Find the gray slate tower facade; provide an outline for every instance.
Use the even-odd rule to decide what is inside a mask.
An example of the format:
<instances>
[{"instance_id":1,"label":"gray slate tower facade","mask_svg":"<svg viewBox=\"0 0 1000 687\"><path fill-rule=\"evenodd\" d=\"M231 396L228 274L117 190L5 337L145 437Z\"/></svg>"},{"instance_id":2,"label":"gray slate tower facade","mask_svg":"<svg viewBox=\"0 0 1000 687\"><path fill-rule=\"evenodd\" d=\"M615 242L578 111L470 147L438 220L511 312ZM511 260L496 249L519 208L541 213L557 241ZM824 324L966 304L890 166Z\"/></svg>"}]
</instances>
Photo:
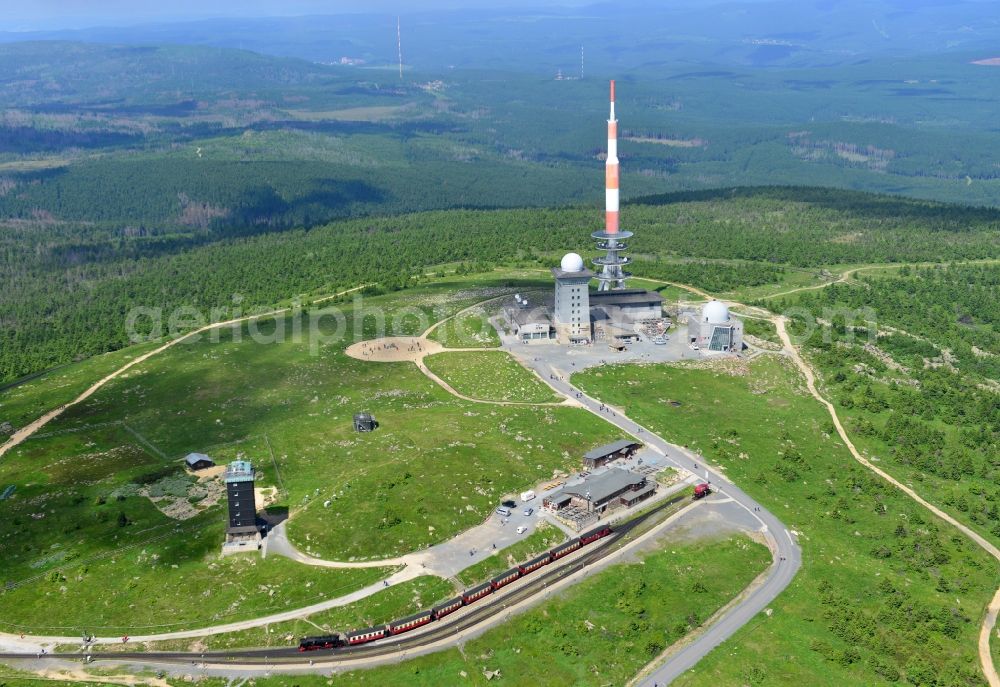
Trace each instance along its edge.
<instances>
[{"instance_id":1,"label":"gray slate tower facade","mask_svg":"<svg viewBox=\"0 0 1000 687\"><path fill-rule=\"evenodd\" d=\"M589 282L594 277L594 273L586 269L582 257L575 253L569 253L563 257L560 267L551 269L555 280L554 322L557 338L566 341L589 341L591 337L590 304L589 299Z\"/></svg>"},{"instance_id":2,"label":"gray slate tower facade","mask_svg":"<svg viewBox=\"0 0 1000 687\"><path fill-rule=\"evenodd\" d=\"M256 522L256 507L254 489L254 471L252 465L246 461L236 461L229 464L224 474L228 503L228 516L227 539L254 536L258 532Z\"/></svg>"}]
</instances>

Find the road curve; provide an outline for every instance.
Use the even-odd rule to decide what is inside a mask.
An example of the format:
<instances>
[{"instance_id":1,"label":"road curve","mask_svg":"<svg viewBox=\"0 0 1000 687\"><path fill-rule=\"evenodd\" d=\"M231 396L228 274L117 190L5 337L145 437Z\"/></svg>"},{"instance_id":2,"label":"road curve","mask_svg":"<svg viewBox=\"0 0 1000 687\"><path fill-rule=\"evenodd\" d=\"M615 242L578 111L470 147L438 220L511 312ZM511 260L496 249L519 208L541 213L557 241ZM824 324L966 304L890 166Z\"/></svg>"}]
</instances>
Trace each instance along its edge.
<instances>
[{"instance_id":1,"label":"road curve","mask_svg":"<svg viewBox=\"0 0 1000 687\"><path fill-rule=\"evenodd\" d=\"M801 550L792 534L781 521L719 472L704 463L704 459L685 448L674 445L630 419L618 409L609 407L572 386L566 379L566 372L530 358L520 359L557 392L574 400L586 409L619 428L662 455L675 467L702 476L712 484L714 490L731 498L757 519L772 551L773 562L763 583L741 597L714 622L691 639L680 649L667 655L664 663L647 674L636 683L644 686L665 685L694 666L697 662L768 606L790 583L801 565Z\"/></svg>"},{"instance_id":2,"label":"road curve","mask_svg":"<svg viewBox=\"0 0 1000 687\"><path fill-rule=\"evenodd\" d=\"M769 604L792 580L801 563L801 552L793 536L780 520L731 482L721 473L704 464L703 458L681 447L671 444L633 421L623 414L580 392L563 379L566 375L563 371L521 358L524 364L535 371L541 379L571 403L586 409L629 434L664 456L676 468L702 476L713 485L715 491L731 498L761 524L760 531L766 538L774 560L762 583L743 595L709 626L698 633L680 649L668 655L663 665L651 671L639 684L645 685L666 684L692 667L703 657L735 632ZM0 448L0 455L18 444L67 408L84 400L109 381L131 367L177 343L179 338L131 362L97 383L71 402L49 413L24 430L24 436L15 436ZM242 321L248 318L210 325L187 336L209 329Z\"/></svg>"}]
</instances>

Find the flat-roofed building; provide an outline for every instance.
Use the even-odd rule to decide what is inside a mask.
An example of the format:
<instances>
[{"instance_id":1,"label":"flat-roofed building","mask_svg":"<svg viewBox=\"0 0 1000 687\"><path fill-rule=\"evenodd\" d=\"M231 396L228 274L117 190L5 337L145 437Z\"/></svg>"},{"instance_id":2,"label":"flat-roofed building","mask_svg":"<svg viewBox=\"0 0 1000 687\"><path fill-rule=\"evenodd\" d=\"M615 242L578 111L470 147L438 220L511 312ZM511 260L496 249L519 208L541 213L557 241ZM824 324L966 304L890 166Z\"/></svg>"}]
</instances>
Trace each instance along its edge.
<instances>
[{"instance_id":1,"label":"flat-roofed building","mask_svg":"<svg viewBox=\"0 0 1000 687\"><path fill-rule=\"evenodd\" d=\"M590 294L589 303L594 314L595 320L600 316L599 310L604 312L604 318L614 323L629 324L634 324L652 320L658 320L663 318L663 298L661 294L643 289L619 289L608 291L599 291Z\"/></svg>"},{"instance_id":2,"label":"flat-roofed building","mask_svg":"<svg viewBox=\"0 0 1000 687\"><path fill-rule=\"evenodd\" d=\"M543 506L557 511L570 506L590 512L602 513L608 509L626 505L632 505L651 496L656 491L656 483L647 481L646 476L619 468L612 468L590 475L577 484L567 485L545 497L543 501Z\"/></svg>"},{"instance_id":3,"label":"flat-roofed building","mask_svg":"<svg viewBox=\"0 0 1000 687\"><path fill-rule=\"evenodd\" d=\"M620 458L626 458L630 457L642 446L641 443L626 439L622 439L600 447L591 450L584 454L583 459L584 467L588 470L593 470L603 466L607 463Z\"/></svg>"},{"instance_id":4,"label":"flat-roofed building","mask_svg":"<svg viewBox=\"0 0 1000 687\"><path fill-rule=\"evenodd\" d=\"M523 307L518 304L507 308L507 318L513 331L523 343L529 343L548 342L555 339L555 330L553 326L552 318L544 307Z\"/></svg>"}]
</instances>

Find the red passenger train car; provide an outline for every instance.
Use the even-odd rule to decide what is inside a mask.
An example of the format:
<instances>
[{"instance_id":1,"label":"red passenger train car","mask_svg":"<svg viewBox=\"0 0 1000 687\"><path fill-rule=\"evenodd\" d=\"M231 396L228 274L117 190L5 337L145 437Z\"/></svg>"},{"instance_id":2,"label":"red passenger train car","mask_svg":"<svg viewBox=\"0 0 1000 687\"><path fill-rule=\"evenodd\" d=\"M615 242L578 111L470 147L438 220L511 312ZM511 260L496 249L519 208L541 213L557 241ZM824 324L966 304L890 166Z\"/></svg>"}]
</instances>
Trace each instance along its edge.
<instances>
[{"instance_id":1,"label":"red passenger train car","mask_svg":"<svg viewBox=\"0 0 1000 687\"><path fill-rule=\"evenodd\" d=\"M487 595L491 594L493 590L492 585L488 582L465 590L462 595L463 604L468 605Z\"/></svg>"},{"instance_id":2,"label":"red passenger train car","mask_svg":"<svg viewBox=\"0 0 1000 687\"><path fill-rule=\"evenodd\" d=\"M592 542L609 535L612 531L610 526L606 525L594 529L580 536L581 545L586 545Z\"/></svg>"},{"instance_id":3,"label":"red passenger train car","mask_svg":"<svg viewBox=\"0 0 1000 687\"><path fill-rule=\"evenodd\" d=\"M496 590L518 579L521 575L519 568L513 568L491 579L490 583L493 589Z\"/></svg>"},{"instance_id":4,"label":"red passenger train car","mask_svg":"<svg viewBox=\"0 0 1000 687\"><path fill-rule=\"evenodd\" d=\"M389 633L386 625L382 625L346 633L345 637L348 644L353 645L361 644L365 643L386 637Z\"/></svg>"},{"instance_id":5,"label":"red passenger train car","mask_svg":"<svg viewBox=\"0 0 1000 687\"><path fill-rule=\"evenodd\" d=\"M433 621L433 615L432 611L428 610L388 623L386 627L389 633L393 635L397 635L416 628Z\"/></svg>"},{"instance_id":6,"label":"red passenger train car","mask_svg":"<svg viewBox=\"0 0 1000 687\"><path fill-rule=\"evenodd\" d=\"M343 640L336 635L304 638L300 641L299 652L334 648L343 644L358 645L406 632L443 617L477 601L499 589L532 572L595 541L611 534L613 530L609 525L603 525L555 547L548 552L518 565L484 583L467 589L459 596L444 602L428 610L383 625L345 633Z\"/></svg>"},{"instance_id":7,"label":"red passenger train car","mask_svg":"<svg viewBox=\"0 0 1000 687\"><path fill-rule=\"evenodd\" d=\"M519 565L518 568L523 576L551 562L552 559L550 553L546 553Z\"/></svg>"},{"instance_id":8,"label":"red passenger train car","mask_svg":"<svg viewBox=\"0 0 1000 687\"><path fill-rule=\"evenodd\" d=\"M564 556L580 548L581 544L581 540L578 537L571 540L551 549L550 554L553 561Z\"/></svg>"},{"instance_id":9,"label":"red passenger train car","mask_svg":"<svg viewBox=\"0 0 1000 687\"><path fill-rule=\"evenodd\" d=\"M435 620L439 619L461 608L463 604L463 598L460 596L433 607L432 612Z\"/></svg>"}]
</instances>

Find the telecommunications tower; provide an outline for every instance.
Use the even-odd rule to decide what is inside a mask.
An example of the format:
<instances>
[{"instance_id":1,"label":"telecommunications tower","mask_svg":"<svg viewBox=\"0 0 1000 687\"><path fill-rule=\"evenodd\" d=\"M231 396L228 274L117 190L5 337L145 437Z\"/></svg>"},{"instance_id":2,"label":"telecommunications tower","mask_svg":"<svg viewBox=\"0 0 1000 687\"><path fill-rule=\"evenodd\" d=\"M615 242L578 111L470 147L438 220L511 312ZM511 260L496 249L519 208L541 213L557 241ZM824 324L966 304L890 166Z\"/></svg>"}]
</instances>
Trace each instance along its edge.
<instances>
[{"instance_id":1,"label":"telecommunications tower","mask_svg":"<svg viewBox=\"0 0 1000 687\"><path fill-rule=\"evenodd\" d=\"M401 33L400 18L401 17L397 16L397 48L399 71L399 77L402 82L403 76L403 63L401 45Z\"/></svg>"},{"instance_id":2,"label":"telecommunications tower","mask_svg":"<svg viewBox=\"0 0 1000 687\"><path fill-rule=\"evenodd\" d=\"M597 242L597 248L606 251L606 254L593 260L597 272L596 278L599 282L598 291L606 291L625 288L625 279L631 275L622 269L630 259L620 254L628 248L624 240L634 236L631 232L619 230L619 161L617 155L617 121L615 117L615 80L610 81L610 114L608 122L608 145L606 163L606 211L604 231L593 232L592 236Z\"/></svg>"}]
</instances>

